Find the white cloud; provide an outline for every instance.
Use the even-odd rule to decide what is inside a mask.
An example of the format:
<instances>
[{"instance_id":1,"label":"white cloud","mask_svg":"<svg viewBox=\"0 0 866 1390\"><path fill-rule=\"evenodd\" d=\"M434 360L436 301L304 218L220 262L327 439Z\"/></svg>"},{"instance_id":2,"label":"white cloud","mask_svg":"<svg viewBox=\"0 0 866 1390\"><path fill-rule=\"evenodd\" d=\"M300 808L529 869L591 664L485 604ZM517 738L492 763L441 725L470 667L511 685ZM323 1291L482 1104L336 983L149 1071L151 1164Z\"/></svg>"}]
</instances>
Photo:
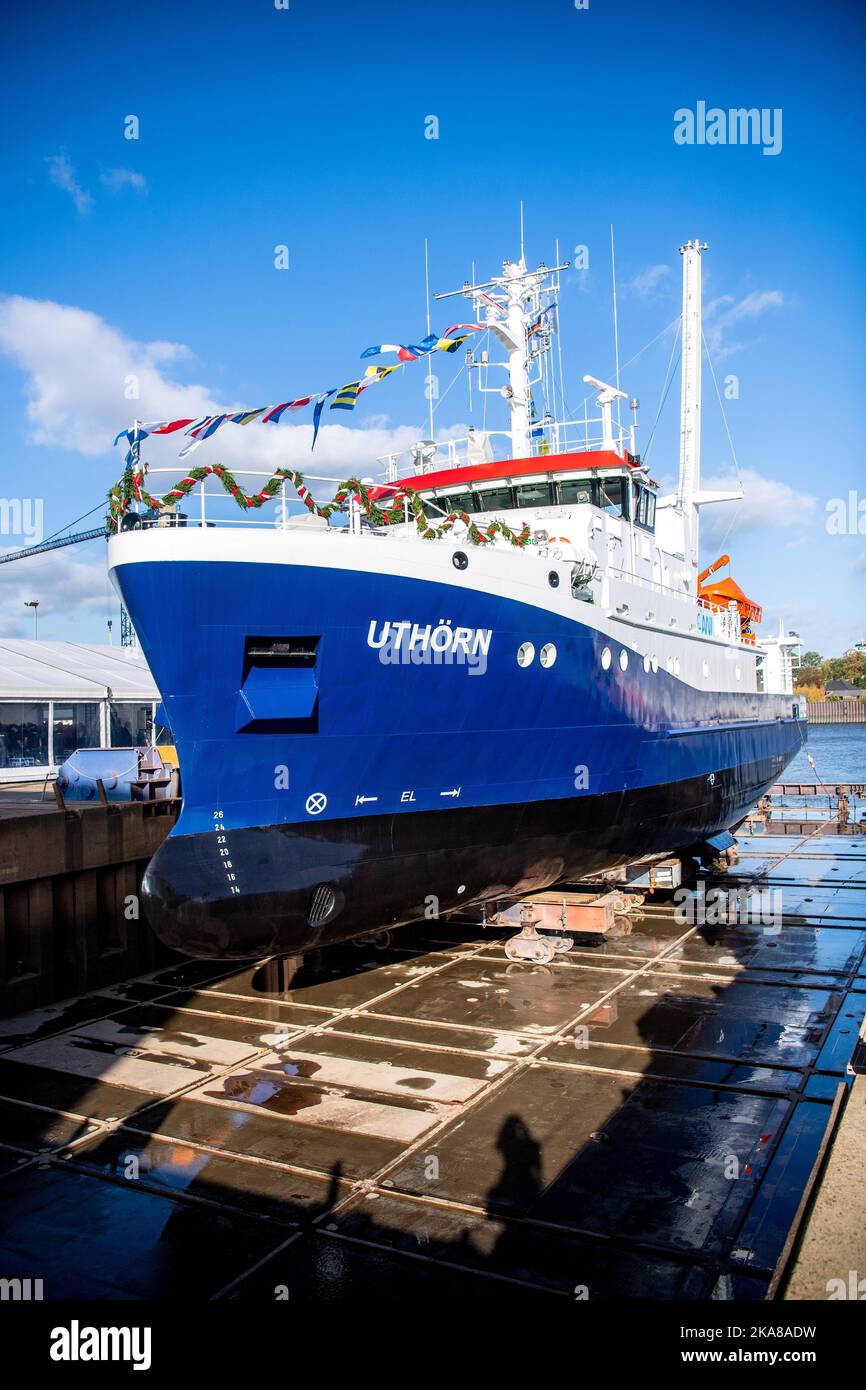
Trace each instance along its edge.
<instances>
[{"instance_id":1,"label":"white cloud","mask_svg":"<svg viewBox=\"0 0 866 1390\"><path fill-rule=\"evenodd\" d=\"M735 326L758 318L769 310L784 307L785 301L782 292L775 290L753 291L739 300L730 295L722 295L706 305L703 311L704 332L708 348L716 363L742 349L744 343L731 340L730 333Z\"/></svg>"},{"instance_id":2,"label":"white cloud","mask_svg":"<svg viewBox=\"0 0 866 1390\"><path fill-rule=\"evenodd\" d=\"M0 352L13 361L25 376L30 443L62 447L94 459L110 453L115 434L135 417L145 420L197 417L258 405L262 402L221 399L203 384L183 384L168 375L168 370L189 361L192 355L185 345L163 340L144 343L129 338L92 312L51 302L11 296L0 300ZM416 425L395 425L372 407L387 400L388 382L372 386L358 405L356 427L331 422L325 409L315 453L311 453L312 428L310 407L293 424L287 416L280 425L225 426L190 457L192 462L225 462L232 470L293 466L310 473L371 475L376 456L403 451L427 432L420 419ZM145 455L152 466L171 470L152 481L153 490L170 484L187 466L176 457L186 440L179 434L146 440ZM107 487L122 469L122 452L118 445L110 472L103 479ZM439 437L465 435L466 426L456 426ZM300 391L316 383L299 382ZM138 398L127 398L134 387Z\"/></svg>"},{"instance_id":3,"label":"white cloud","mask_svg":"<svg viewBox=\"0 0 866 1390\"><path fill-rule=\"evenodd\" d=\"M73 641L76 625L92 622L100 616L117 618L117 600L109 589L102 542L94 542L83 551L64 550L33 557L0 566L0 635L7 637L33 637L33 611L24 607L31 600L39 601L38 620L40 637L63 637ZM9 547L3 554L18 547Z\"/></svg>"},{"instance_id":4,"label":"white cloud","mask_svg":"<svg viewBox=\"0 0 866 1390\"><path fill-rule=\"evenodd\" d=\"M702 316L704 324L713 319L720 309L727 305L735 303L733 295L721 295L712 300L705 302L702 309Z\"/></svg>"},{"instance_id":5,"label":"white cloud","mask_svg":"<svg viewBox=\"0 0 866 1390\"><path fill-rule=\"evenodd\" d=\"M730 491L741 485L746 497L741 502L712 504L701 509L701 540L708 546L725 545L731 536L753 530L805 528L814 523L818 508L818 498L786 483L764 476L754 469L741 469L740 478L731 473L702 478L701 486L707 490Z\"/></svg>"},{"instance_id":6,"label":"white cloud","mask_svg":"<svg viewBox=\"0 0 866 1390\"><path fill-rule=\"evenodd\" d=\"M147 183L143 175L138 172L124 168L111 168L101 171L100 180L103 186L113 193L118 193L129 187L142 195L149 191Z\"/></svg>"},{"instance_id":7,"label":"white cloud","mask_svg":"<svg viewBox=\"0 0 866 1390\"><path fill-rule=\"evenodd\" d=\"M781 308L784 303L784 297L780 291L755 291L736 302L726 315L727 321L734 322L744 318L755 318L762 314L769 308Z\"/></svg>"},{"instance_id":8,"label":"white cloud","mask_svg":"<svg viewBox=\"0 0 866 1390\"><path fill-rule=\"evenodd\" d=\"M409 449L427 431L421 424L404 426L386 424L361 422L354 428L338 424L326 424L327 406L315 449L311 451L312 423L288 425L284 422L277 426L252 424L246 427L224 426L217 435L193 454L190 462L199 463L225 462L234 472L243 467L271 471L280 466L296 468L306 474L342 479L351 475L370 477L382 476L376 458ZM185 465L176 458L179 447L174 436L164 440L148 440L145 447L149 461L157 468L167 467L173 472ZM437 431L438 438L466 436L466 425L457 425L450 429ZM313 488L317 495L324 495L328 488L323 485Z\"/></svg>"},{"instance_id":9,"label":"white cloud","mask_svg":"<svg viewBox=\"0 0 866 1390\"><path fill-rule=\"evenodd\" d=\"M671 273L671 266L664 264L657 264L648 267L637 275L623 287L626 293L632 293L643 299L649 299L655 297L666 282Z\"/></svg>"},{"instance_id":10,"label":"white cloud","mask_svg":"<svg viewBox=\"0 0 866 1390\"><path fill-rule=\"evenodd\" d=\"M93 202L91 194L82 188L78 181L76 172L64 148L58 154L46 157L49 179L54 185L68 194L72 199L79 215L86 215L91 209Z\"/></svg>"},{"instance_id":11,"label":"white cloud","mask_svg":"<svg viewBox=\"0 0 866 1390\"><path fill-rule=\"evenodd\" d=\"M161 342L140 343L125 337L94 313L56 303L11 296L0 300L0 351L16 363L26 377L27 415L31 443L59 446L94 458L109 449L118 429L136 415L152 417L207 413L217 405L205 387L198 385L183 386L164 377L161 366L188 354L180 345ZM129 393L138 390L138 399L129 399Z\"/></svg>"}]
</instances>

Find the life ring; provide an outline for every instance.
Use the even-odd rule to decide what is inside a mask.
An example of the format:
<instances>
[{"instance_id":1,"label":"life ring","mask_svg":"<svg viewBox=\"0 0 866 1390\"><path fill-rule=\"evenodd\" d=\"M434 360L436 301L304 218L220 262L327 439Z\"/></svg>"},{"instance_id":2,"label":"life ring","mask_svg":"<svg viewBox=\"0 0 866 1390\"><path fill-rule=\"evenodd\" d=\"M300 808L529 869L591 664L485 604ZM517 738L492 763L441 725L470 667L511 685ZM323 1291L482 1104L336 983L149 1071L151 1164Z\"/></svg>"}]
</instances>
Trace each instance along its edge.
<instances>
[{"instance_id":1,"label":"life ring","mask_svg":"<svg viewBox=\"0 0 866 1390\"><path fill-rule=\"evenodd\" d=\"M576 559L576 553L574 544L569 538L560 536L558 537L550 537L547 543L549 547L554 547L558 545L565 545L571 548L572 554L570 557L565 557L561 550L554 550L554 559L560 559L565 558Z\"/></svg>"}]
</instances>

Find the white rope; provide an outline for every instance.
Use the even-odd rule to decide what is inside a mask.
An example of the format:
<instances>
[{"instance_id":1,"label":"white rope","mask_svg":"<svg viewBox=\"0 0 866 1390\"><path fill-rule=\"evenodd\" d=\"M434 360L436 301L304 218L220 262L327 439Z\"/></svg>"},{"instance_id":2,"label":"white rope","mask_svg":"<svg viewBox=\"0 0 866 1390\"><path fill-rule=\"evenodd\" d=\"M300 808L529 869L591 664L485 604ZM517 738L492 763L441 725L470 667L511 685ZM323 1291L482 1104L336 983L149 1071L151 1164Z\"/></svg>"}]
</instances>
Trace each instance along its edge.
<instances>
[{"instance_id":1,"label":"white rope","mask_svg":"<svg viewBox=\"0 0 866 1390\"><path fill-rule=\"evenodd\" d=\"M721 413L723 422L736 472L739 489L743 491L742 473L738 461L721 394L719 389L711 355L702 329L701 332L702 340ZM727 541L739 514L743 498L735 503L730 522L719 547L721 552L725 552Z\"/></svg>"},{"instance_id":2,"label":"white rope","mask_svg":"<svg viewBox=\"0 0 866 1390\"><path fill-rule=\"evenodd\" d=\"M624 363L620 367L620 373L637 360L672 328L680 323L680 316L678 315L667 324L659 332ZM579 404L585 405L593 398L588 393ZM675 338L675 344L678 337L678 332Z\"/></svg>"},{"instance_id":3,"label":"white rope","mask_svg":"<svg viewBox=\"0 0 866 1390\"><path fill-rule=\"evenodd\" d=\"M671 322L678 326L672 344L671 353L666 371L655 420L642 455L645 464L648 459L661 414L665 404L673 379L672 369L674 362L674 356L679 340L680 322L679 317ZM668 331L669 324L664 331Z\"/></svg>"}]
</instances>

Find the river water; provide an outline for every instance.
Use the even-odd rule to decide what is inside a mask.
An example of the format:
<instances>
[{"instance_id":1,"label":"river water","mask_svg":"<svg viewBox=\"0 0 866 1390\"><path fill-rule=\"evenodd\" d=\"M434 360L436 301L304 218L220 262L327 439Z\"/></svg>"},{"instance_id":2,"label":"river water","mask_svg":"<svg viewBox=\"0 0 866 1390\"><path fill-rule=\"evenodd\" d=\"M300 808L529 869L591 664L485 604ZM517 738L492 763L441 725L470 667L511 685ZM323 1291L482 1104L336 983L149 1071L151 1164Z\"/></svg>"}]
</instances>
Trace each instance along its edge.
<instances>
[{"instance_id":1,"label":"river water","mask_svg":"<svg viewBox=\"0 0 866 1390\"><path fill-rule=\"evenodd\" d=\"M848 725L810 725L806 747L792 761L779 779L788 782L866 783L866 723ZM806 758L806 751L812 753L816 766L813 771Z\"/></svg>"}]
</instances>

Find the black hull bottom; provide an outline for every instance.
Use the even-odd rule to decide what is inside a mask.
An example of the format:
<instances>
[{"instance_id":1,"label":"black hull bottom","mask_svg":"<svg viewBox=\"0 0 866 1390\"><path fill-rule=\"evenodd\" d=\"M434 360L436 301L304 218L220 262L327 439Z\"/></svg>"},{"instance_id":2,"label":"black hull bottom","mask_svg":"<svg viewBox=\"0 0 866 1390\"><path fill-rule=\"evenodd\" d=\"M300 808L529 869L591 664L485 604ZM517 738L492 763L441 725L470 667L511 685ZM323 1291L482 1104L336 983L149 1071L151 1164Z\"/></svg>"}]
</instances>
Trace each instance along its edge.
<instances>
[{"instance_id":1,"label":"black hull bottom","mask_svg":"<svg viewBox=\"0 0 866 1390\"><path fill-rule=\"evenodd\" d=\"M777 779L790 753L753 763L673 783L603 795L535 803L230 830L226 836L238 893L231 894L215 833L168 837L144 875L143 896L147 917L160 940L179 951L199 957L242 958L299 953L373 931L447 914L463 906L534 891L608 869L645 854L672 851L739 824L760 795Z\"/></svg>"}]
</instances>

